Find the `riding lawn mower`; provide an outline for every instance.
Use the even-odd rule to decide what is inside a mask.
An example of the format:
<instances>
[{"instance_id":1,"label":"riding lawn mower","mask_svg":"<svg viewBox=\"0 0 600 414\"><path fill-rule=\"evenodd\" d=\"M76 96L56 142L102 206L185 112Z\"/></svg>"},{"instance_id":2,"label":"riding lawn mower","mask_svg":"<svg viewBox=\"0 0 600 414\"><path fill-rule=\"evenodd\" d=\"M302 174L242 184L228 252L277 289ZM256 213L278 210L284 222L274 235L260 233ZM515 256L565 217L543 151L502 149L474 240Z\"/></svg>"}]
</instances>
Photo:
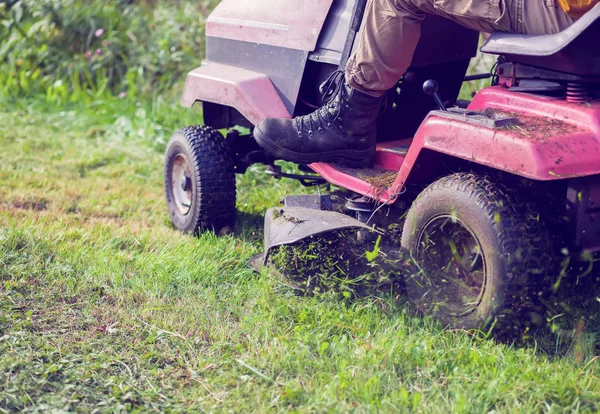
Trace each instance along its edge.
<instances>
[{"instance_id":1,"label":"riding lawn mower","mask_svg":"<svg viewBox=\"0 0 600 414\"><path fill-rule=\"evenodd\" d=\"M531 317L532 309L564 275L568 255L590 253L600 250L600 44L600 6L593 9L562 33L540 36L493 33L480 50L499 57L490 74L465 76L471 60L476 55L480 34L430 14L423 23L421 39L411 67L389 94L379 119L376 163L368 168L350 168L330 162L297 167L300 173L284 173L272 157L257 145L251 133L254 126L267 117L290 117L310 113L324 101L323 82L344 66L357 45L367 0L222 0L206 21L206 59L188 74L181 103L185 107L202 104L204 125L187 127L174 134L168 145L165 168L165 185L168 208L173 226L186 233L232 230L236 214L236 176L255 163L266 164L272 176L295 179L307 186L334 185L336 192L286 197L282 205L268 211L265 218L265 252L254 261L266 266L276 249L333 232L342 232L370 250L379 249L400 252L390 263L403 275L406 293L420 311L454 327L469 329L494 325L510 328ZM458 99L463 82L489 78L491 86L482 89L469 101Z\"/></svg>"}]
</instances>

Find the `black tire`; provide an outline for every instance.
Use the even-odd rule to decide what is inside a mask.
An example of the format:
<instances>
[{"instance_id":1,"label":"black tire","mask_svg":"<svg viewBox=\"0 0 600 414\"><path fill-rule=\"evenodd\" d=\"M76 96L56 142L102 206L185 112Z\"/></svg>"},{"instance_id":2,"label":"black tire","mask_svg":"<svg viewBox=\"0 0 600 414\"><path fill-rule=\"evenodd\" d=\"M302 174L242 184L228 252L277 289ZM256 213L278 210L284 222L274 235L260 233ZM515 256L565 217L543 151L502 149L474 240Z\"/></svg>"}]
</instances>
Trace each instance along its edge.
<instances>
[{"instance_id":1,"label":"black tire","mask_svg":"<svg viewBox=\"0 0 600 414\"><path fill-rule=\"evenodd\" d=\"M165 190L167 205L171 221L175 228L185 233L198 234L203 231L211 230L218 234L230 232L235 224L236 208L236 184L233 159L228 143L221 134L212 128L205 126L190 126L180 130L173 135L167 146L165 165Z\"/></svg>"},{"instance_id":2,"label":"black tire","mask_svg":"<svg viewBox=\"0 0 600 414\"><path fill-rule=\"evenodd\" d=\"M522 201L515 190L510 189L486 176L469 173L459 173L438 180L422 192L408 212L402 235L402 245L409 253L417 271L405 277L407 293L422 313L433 316L448 326L466 329L495 329L512 337L525 334L529 327L542 322L537 298L552 266L552 248L546 227L540 220L534 205Z\"/></svg>"}]
</instances>

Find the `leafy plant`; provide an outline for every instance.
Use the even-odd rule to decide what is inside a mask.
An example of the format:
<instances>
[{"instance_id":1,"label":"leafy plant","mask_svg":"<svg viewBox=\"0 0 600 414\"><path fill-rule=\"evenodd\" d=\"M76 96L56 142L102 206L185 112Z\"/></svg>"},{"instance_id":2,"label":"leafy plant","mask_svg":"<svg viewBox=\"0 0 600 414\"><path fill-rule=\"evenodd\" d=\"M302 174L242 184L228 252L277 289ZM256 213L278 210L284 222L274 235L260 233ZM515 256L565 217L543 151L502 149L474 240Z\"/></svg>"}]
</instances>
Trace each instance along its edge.
<instances>
[{"instance_id":1,"label":"leafy plant","mask_svg":"<svg viewBox=\"0 0 600 414\"><path fill-rule=\"evenodd\" d=\"M158 1L154 2L117 2L69 0L21 0L0 2L0 77L1 93L15 97L27 96L43 93L49 103L88 102L109 95L135 98L141 94L162 92L169 89L193 67L199 65L203 52L204 19L214 2L208 1L199 3Z\"/></svg>"}]
</instances>

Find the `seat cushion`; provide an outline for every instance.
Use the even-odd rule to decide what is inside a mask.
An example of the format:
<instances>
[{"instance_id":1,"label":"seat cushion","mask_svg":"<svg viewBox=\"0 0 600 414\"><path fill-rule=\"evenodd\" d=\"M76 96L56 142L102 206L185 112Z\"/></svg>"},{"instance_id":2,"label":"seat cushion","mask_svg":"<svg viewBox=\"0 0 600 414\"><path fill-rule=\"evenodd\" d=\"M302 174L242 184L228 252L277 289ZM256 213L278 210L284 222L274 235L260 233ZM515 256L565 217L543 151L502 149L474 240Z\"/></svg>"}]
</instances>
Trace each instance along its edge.
<instances>
[{"instance_id":1,"label":"seat cushion","mask_svg":"<svg viewBox=\"0 0 600 414\"><path fill-rule=\"evenodd\" d=\"M503 55L511 62L524 64L558 72L562 72L587 78L600 76L600 3L567 29L559 33L550 35L526 35L502 33L493 33L481 50L485 53Z\"/></svg>"},{"instance_id":2,"label":"seat cushion","mask_svg":"<svg viewBox=\"0 0 600 414\"><path fill-rule=\"evenodd\" d=\"M505 33L493 33L481 49L484 53L504 55L535 56L550 56L556 54L568 46L581 35L600 18L600 3L587 13L570 27L563 31L556 34L548 35L528 35ZM597 39L593 39L593 43L597 43ZM591 43L590 46L594 47Z\"/></svg>"}]
</instances>

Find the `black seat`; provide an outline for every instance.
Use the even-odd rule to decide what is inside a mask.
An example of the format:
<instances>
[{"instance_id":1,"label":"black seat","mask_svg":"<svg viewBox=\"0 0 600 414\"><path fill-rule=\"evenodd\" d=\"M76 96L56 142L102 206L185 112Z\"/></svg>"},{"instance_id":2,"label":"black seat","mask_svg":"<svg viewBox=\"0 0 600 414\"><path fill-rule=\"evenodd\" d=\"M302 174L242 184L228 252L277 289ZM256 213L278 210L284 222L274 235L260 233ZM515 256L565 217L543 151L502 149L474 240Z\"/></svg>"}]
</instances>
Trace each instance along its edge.
<instances>
[{"instance_id":1,"label":"black seat","mask_svg":"<svg viewBox=\"0 0 600 414\"><path fill-rule=\"evenodd\" d=\"M507 57L510 61L540 67L546 69L564 72L581 76L600 76L600 3L574 23L571 27L559 33L550 35L528 35L504 33L493 33L481 49L485 53L503 55Z\"/></svg>"}]
</instances>

